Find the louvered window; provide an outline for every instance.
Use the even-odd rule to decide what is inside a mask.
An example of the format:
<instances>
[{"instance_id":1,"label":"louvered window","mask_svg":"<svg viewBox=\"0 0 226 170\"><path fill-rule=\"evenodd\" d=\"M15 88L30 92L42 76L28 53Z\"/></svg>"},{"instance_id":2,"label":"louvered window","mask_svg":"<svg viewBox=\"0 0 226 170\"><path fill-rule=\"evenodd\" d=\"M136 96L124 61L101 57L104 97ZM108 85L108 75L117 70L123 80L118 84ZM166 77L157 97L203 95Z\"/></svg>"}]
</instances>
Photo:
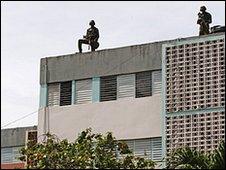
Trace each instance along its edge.
<instances>
[{"instance_id":1,"label":"louvered window","mask_svg":"<svg viewBox=\"0 0 226 170\"><path fill-rule=\"evenodd\" d=\"M129 149L133 154L134 152L134 147L135 141L133 140L125 140L122 142L126 143ZM117 150L117 158L119 159L123 158L123 154L120 154Z\"/></svg>"},{"instance_id":2,"label":"louvered window","mask_svg":"<svg viewBox=\"0 0 226 170\"><path fill-rule=\"evenodd\" d=\"M135 74L125 74L127 75L123 75L117 76L117 99L126 98L130 97L135 98Z\"/></svg>"},{"instance_id":3,"label":"louvered window","mask_svg":"<svg viewBox=\"0 0 226 170\"><path fill-rule=\"evenodd\" d=\"M151 159L155 161L163 159L162 158L162 143L161 138L152 138L151 143L152 155Z\"/></svg>"},{"instance_id":4,"label":"louvered window","mask_svg":"<svg viewBox=\"0 0 226 170\"><path fill-rule=\"evenodd\" d=\"M52 106L59 105L60 101L59 103L60 99L60 84L58 83L51 83L53 84L48 84L48 106Z\"/></svg>"},{"instance_id":5,"label":"louvered window","mask_svg":"<svg viewBox=\"0 0 226 170\"><path fill-rule=\"evenodd\" d=\"M92 79L88 79L84 80L76 81L76 99L75 103L77 104L92 103Z\"/></svg>"},{"instance_id":6,"label":"louvered window","mask_svg":"<svg viewBox=\"0 0 226 170\"><path fill-rule=\"evenodd\" d=\"M68 82L64 82L60 84L60 106L69 105L71 105L71 99L72 87L71 89L72 85L72 82L70 81Z\"/></svg>"},{"instance_id":7,"label":"louvered window","mask_svg":"<svg viewBox=\"0 0 226 170\"><path fill-rule=\"evenodd\" d=\"M136 98L142 97L151 96L151 90L152 92L151 83L152 85L151 76L151 72L149 71L145 72L136 73Z\"/></svg>"},{"instance_id":8,"label":"louvered window","mask_svg":"<svg viewBox=\"0 0 226 170\"><path fill-rule=\"evenodd\" d=\"M117 77L115 76L107 76L105 77L101 77L100 80L100 101L105 101L116 100L117 96L116 98L117 92Z\"/></svg>"},{"instance_id":9,"label":"louvered window","mask_svg":"<svg viewBox=\"0 0 226 170\"><path fill-rule=\"evenodd\" d=\"M22 162L17 158L20 158L18 157L22 155L19 153L19 150L23 147L13 147L12 149L12 153L13 157L12 155L12 160L14 163L18 162Z\"/></svg>"},{"instance_id":10,"label":"louvered window","mask_svg":"<svg viewBox=\"0 0 226 170\"><path fill-rule=\"evenodd\" d=\"M12 148L1 148L1 163L8 163L12 162L12 156L13 158L12 152Z\"/></svg>"},{"instance_id":11,"label":"louvered window","mask_svg":"<svg viewBox=\"0 0 226 170\"><path fill-rule=\"evenodd\" d=\"M134 155L141 157L150 158L151 156L151 146L150 139L137 139L139 140L135 140L134 153Z\"/></svg>"},{"instance_id":12,"label":"louvered window","mask_svg":"<svg viewBox=\"0 0 226 170\"><path fill-rule=\"evenodd\" d=\"M19 152L19 150L23 147L10 147L8 148L1 148L1 163L13 163L22 162L17 158L22 155Z\"/></svg>"},{"instance_id":13,"label":"louvered window","mask_svg":"<svg viewBox=\"0 0 226 170\"><path fill-rule=\"evenodd\" d=\"M147 158L157 161L160 161L162 158L162 151L161 138L159 137L157 138L140 139L130 140L126 140L123 142L127 143L127 144L129 148L133 153L136 156ZM121 158L122 156L123 155L119 155L118 158Z\"/></svg>"},{"instance_id":14,"label":"louvered window","mask_svg":"<svg viewBox=\"0 0 226 170\"><path fill-rule=\"evenodd\" d=\"M162 79L161 71L153 71L152 74L152 95L161 94Z\"/></svg>"}]
</instances>

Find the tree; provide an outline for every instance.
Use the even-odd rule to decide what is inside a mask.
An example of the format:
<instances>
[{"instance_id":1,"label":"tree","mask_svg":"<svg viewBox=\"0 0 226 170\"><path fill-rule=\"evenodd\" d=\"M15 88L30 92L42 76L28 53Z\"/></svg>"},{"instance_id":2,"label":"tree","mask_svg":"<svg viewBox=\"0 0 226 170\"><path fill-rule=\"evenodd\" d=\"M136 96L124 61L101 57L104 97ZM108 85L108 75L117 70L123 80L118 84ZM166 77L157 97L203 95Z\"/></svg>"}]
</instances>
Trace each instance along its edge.
<instances>
[{"instance_id":1,"label":"tree","mask_svg":"<svg viewBox=\"0 0 226 170\"><path fill-rule=\"evenodd\" d=\"M225 169L225 160L224 149L225 143L223 140L219 145L217 149L212 152L214 153L205 154L199 151L191 149L192 148L187 147L183 148L179 148L172 152L171 156L167 159L167 168L172 169Z\"/></svg>"},{"instance_id":2,"label":"tree","mask_svg":"<svg viewBox=\"0 0 226 170\"><path fill-rule=\"evenodd\" d=\"M151 160L138 157L134 156L128 147L126 143L114 140L115 139L109 131L106 135L98 134L93 134L90 128L81 132L78 137L74 142L70 143L67 139L60 140L55 136L50 134L46 134L46 140L41 143L33 144L29 141L26 148L22 148L20 160L27 161L27 168L42 169L145 169L143 168L154 169L155 163ZM118 158L119 154L122 158Z\"/></svg>"}]
</instances>

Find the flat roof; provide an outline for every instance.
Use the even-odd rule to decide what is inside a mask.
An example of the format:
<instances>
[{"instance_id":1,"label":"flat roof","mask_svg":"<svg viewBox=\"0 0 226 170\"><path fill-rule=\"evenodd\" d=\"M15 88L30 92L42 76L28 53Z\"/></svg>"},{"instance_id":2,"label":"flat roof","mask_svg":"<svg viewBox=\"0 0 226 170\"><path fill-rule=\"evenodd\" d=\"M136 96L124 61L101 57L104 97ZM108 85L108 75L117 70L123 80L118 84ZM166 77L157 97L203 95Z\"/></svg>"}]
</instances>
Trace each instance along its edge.
<instances>
[{"instance_id":1,"label":"flat roof","mask_svg":"<svg viewBox=\"0 0 226 170\"><path fill-rule=\"evenodd\" d=\"M26 131L29 130L37 130L37 126L35 125L36 126L19 127L13 128L1 129L1 147L9 147L24 146L25 144Z\"/></svg>"}]
</instances>

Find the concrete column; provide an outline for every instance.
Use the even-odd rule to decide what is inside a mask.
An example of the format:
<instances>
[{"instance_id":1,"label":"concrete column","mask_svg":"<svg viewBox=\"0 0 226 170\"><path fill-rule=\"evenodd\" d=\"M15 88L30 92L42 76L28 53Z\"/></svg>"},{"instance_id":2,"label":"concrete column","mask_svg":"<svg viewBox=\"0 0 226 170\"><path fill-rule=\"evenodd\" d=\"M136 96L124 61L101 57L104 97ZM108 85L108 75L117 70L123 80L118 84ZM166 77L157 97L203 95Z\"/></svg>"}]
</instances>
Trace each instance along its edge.
<instances>
[{"instance_id":1,"label":"concrete column","mask_svg":"<svg viewBox=\"0 0 226 170\"><path fill-rule=\"evenodd\" d=\"M100 77L93 77L92 80L92 102L94 103L95 102L99 102L100 100Z\"/></svg>"},{"instance_id":2,"label":"concrete column","mask_svg":"<svg viewBox=\"0 0 226 170\"><path fill-rule=\"evenodd\" d=\"M76 82L74 79L72 82L72 93L71 97L72 95L71 102L72 105L75 104L76 94Z\"/></svg>"},{"instance_id":3,"label":"concrete column","mask_svg":"<svg viewBox=\"0 0 226 170\"><path fill-rule=\"evenodd\" d=\"M40 93L39 98L40 96L39 101L39 108L43 108L47 106L48 99L47 92L47 84L43 84L45 85L41 85L40 88Z\"/></svg>"}]
</instances>

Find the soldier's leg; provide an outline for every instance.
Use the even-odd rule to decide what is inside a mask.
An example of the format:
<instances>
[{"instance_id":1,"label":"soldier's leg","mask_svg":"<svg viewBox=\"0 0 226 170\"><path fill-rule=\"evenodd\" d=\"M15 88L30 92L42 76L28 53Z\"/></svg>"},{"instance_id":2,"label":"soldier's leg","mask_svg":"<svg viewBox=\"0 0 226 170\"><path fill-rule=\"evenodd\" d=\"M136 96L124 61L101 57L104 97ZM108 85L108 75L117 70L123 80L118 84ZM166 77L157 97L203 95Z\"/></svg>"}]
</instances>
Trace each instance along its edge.
<instances>
[{"instance_id":1,"label":"soldier's leg","mask_svg":"<svg viewBox=\"0 0 226 170\"><path fill-rule=\"evenodd\" d=\"M96 41L94 41L90 43L91 49L91 51L95 51L99 46L99 43Z\"/></svg>"},{"instance_id":2,"label":"soldier's leg","mask_svg":"<svg viewBox=\"0 0 226 170\"><path fill-rule=\"evenodd\" d=\"M201 24L199 30L199 35L204 35L204 33L203 26Z\"/></svg>"},{"instance_id":3,"label":"soldier's leg","mask_svg":"<svg viewBox=\"0 0 226 170\"><path fill-rule=\"evenodd\" d=\"M91 45L91 51L95 51L95 47L94 49L93 45Z\"/></svg>"},{"instance_id":4,"label":"soldier's leg","mask_svg":"<svg viewBox=\"0 0 226 170\"><path fill-rule=\"evenodd\" d=\"M208 34L210 33L209 28L209 24L207 24L205 28L205 33Z\"/></svg>"},{"instance_id":5,"label":"soldier's leg","mask_svg":"<svg viewBox=\"0 0 226 170\"><path fill-rule=\"evenodd\" d=\"M82 44L89 44L88 40L84 39L79 39L78 42L78 48L80 53L82 53Z\"/></svg>"}]
</instances>

